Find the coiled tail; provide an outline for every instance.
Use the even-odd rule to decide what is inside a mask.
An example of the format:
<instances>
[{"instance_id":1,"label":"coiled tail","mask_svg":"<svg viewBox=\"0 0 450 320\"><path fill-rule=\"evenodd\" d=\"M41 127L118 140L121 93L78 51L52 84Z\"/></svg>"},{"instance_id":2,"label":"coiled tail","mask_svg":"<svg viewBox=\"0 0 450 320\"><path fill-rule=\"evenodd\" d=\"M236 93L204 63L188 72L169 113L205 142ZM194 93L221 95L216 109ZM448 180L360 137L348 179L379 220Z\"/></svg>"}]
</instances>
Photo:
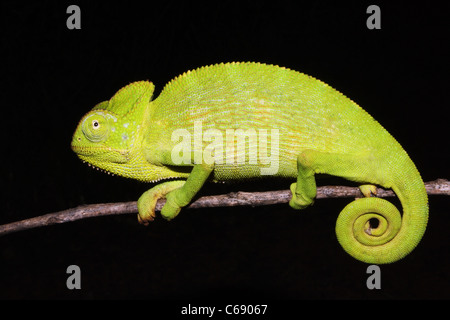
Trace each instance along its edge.
<instances>
[{"instance_id":1,"label":"coiled tail","mask_svg":"<svg viewBox=\"0 0 450 320\"><path fill-rule=\"evenodd\" d=\"M419 243L425 231L428 219L428 201L425 187L419 173L407 154L403 152L390 162L391 182L382 186L386 188L392 188L399 199L403 209L402 216L396 207L388 201L380 198L372 197L357 199L346 206L340 213L336 223L336 234L339 242L346 252L357 259L370 264L385 264L397 261L409 254Z\"/></svg>"}]
</instances>

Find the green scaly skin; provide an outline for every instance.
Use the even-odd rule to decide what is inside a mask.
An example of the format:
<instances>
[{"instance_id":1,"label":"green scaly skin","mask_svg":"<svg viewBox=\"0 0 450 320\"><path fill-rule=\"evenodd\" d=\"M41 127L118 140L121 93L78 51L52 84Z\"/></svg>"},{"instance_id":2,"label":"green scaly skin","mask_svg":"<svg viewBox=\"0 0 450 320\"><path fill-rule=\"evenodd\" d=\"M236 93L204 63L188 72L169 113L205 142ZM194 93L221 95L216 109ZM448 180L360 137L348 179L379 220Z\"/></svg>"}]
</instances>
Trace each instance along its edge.
<instances>
[{"instance_id":1,"label":"green scaly skin","mask_svg":"<svg viewBox=\"0 0 450 320\"><path fill-rule=\"evenodd\" d=\"M349 254L362 261L375 264L390 263L401 259L414 249L424 234L428 217L427 195L422 179L414 164L398 142L376 121L353 101L326 84L312 77L286 68L256 63L228 63L214 65L187 72L168 83L158 98L152 100L154 85L147 81L135 82L119 90L112 98L97 105L82 118L73 137L72 148L83 161L113 174L148 182L157 182L167 179L172 180L158 184L143 194L138 201L139 221L145 224L154 219L156 201L164 196L167 201L160 214L170 220L178 214L181 208L188 205L206 181L227 181L261 177L260 169L266 164L233 164L194 162L195 151L190 154L191 164L177 165L172 161L171 152L180 141L172 141L172 132L182 127L192 132L195 121L201 121L203 130L214 128L224 132L228 129L279 129L279 168L274 176L297 179L290 187L293 194L290 204L294 209L302 209L312 204L316 195L315 173L323 173L340 177L359 183L365 197L352 202L343 209L337 220L336 229L338 241ZM393 189L403 206L403 216L389 201L369 196L376 190L375 185ZM380 224L374 229L369 222L370 218L377 218Z\"/></svg>"}]
</instances>

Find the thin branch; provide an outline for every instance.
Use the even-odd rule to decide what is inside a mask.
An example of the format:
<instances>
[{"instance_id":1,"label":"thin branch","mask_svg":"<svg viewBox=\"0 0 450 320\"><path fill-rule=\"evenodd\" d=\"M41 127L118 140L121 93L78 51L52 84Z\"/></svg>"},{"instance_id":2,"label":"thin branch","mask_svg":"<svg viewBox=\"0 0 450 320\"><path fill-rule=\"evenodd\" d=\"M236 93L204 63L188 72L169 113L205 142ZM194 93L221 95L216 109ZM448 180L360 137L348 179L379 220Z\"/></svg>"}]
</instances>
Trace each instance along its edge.
<instances>
[{"instance_id":1,"label":"thin branch","mask_svg":"<svg viewBox=\"0 0 450 320\"><path fill-rule=\"evenodd\" d=\"M137 201L132 202L85 205L16 222L0 225L0 236L19 231L45 226L69 222L92 217L123 214L137 213ZM285 203L289 202L291 195L290 190L282 190L280 191L254 192L233 192L225 195L205 196L198 199L186 207L188 208L224 207L245 206L258 206ZM362 196L358 187L332 186L324 186L317 188L317 199L350 197L357 198ZM439 179L425 184L428 195L450 195L450 181L443 179ZM377 187L377 197L392 197L396 195L390 190L385 190ZM156 210L160 211L166 200L162 199L157 202Z\"/></svg>"}]
</instances>

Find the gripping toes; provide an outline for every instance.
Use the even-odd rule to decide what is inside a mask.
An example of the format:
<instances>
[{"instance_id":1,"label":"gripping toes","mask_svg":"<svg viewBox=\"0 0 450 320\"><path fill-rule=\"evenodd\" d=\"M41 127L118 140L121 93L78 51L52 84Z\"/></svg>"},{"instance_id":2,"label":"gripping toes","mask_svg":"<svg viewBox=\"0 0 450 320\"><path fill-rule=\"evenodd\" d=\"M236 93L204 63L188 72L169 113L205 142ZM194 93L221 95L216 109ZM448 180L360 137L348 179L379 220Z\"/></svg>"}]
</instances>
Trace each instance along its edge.
<instances>
[{"instance_id":1,"label":"gripping toes","mask_svg":"<svg viewBox=\"0 0 450 320\"><path fill-rule=\"evenodd\" d=\"M157 201L161 198L167 197L167 201L162 210L161 211L162 216L169 220L175 217L179 212L181 208L175 202L170 195L172 191L182 187L186 181L170 181L163 183L159 184L147 191L142 194L137 203L138 209L138 219L139 223L146 225L150 222L154 220L155 216L155 209Z\"/></svg>"},{"instance_id":2,"label":"gripping toes","mask_svg":"<svg viewBox=\"0 0 450 320\"><path fill-rule=\"evenodd\" d=\"M297 192L297 183L292 183L290 187L291 193L292 193L292 197L289 203L290 206L295 209L303 209L314 203L314 199L307 196L306 194Z\"/></svg>"},{"instance_id":3,"label":"gripping toes","mask_svg":"<svg viewBox=\"0 0 450 320\"><path fill-rule=\"evenodd\" d=\"M138 219L139 223L146 225L150 222L154 220L155 216L155 209L158 198L159 200L159 195L154 192L153 193L151 189L146 192L139 198L137 203L138 211Z\"/></svg>"},{"instance_id":4,"label":"gripping toes","mask_svg":"<svg viewBox=\"0 0 450 320\"><path fill-rule=\"evenodd\" d=\"M176 217L181 210L181 207L177 204L176 200L176 196L175 192L171 192L166 195L166 202L162 209L161 210L161 215L167 220L171 220Z\"/></svg>"},{"instance_id":5,"label":"gripping toes","mask_svg":"<svg viewBox=\"0 0 450 320\"><path fill-rule=\"evenodd\" d=\"M360 190L365 197L371 197L372 194L375 195L377 194L377 188L375 185L365 184L366 185L361 185L359 186Z\"/></svg>"}]
</instances>

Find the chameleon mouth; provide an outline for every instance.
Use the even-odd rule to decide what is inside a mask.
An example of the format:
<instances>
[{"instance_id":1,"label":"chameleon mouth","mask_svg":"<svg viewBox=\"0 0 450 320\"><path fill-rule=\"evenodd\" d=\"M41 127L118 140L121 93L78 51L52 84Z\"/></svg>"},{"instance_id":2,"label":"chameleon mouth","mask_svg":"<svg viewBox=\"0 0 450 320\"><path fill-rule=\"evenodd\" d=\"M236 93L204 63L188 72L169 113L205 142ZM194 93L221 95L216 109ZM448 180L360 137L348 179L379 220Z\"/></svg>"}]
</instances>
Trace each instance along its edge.
<instances>
[{"instance_id":1,"label":"chameleon mouth","mask_svg":"<svg viewBox=\"0 0 450 320\"><path fill-rule=\"evenodd\" d=\"M93 154L102 153L106 150L108 150L103 147L95 147L89 146L91 147L80 146L72 144L71 147L72 150L77 154L83 156L92 156Z\"/></svg>"},{"instance_id":2,"label":"chameleon mouth","mask_svg":"<svg viewBox=\"0 0 450 320\"><path fill-rule=\"evenodd\" d=\"M97 162L92 159L101 159L101 162L115 164L119 165L127 163L129 160L129 150L120 150L102 146L91 146L87 147L74 144L72 144L71 148L77 155L82 161L90 163L93 167L97 168L97 166L92 163ZM104 169L99 168L100 171Z\"/></svg>"}]
</instances>

